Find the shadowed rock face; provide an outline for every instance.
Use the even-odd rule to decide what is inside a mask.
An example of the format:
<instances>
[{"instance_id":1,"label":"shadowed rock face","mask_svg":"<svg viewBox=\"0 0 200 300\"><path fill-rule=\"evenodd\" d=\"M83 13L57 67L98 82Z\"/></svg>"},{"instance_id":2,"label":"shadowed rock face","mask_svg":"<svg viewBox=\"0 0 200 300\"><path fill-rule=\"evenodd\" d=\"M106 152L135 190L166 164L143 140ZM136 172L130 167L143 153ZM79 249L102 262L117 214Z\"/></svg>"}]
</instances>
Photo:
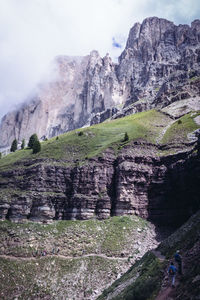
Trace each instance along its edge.
<instances>
[{"instance_id":1,"label":"shadowed rock face","mask_svg":"<svg viewBox=\"0 0 200 300\"><path fill-rule=\"evenodd\" d=\"M166 224L172 223L180 224L199 208L199 200L200 188L198 184L200 171L199 154L191 149L177 154L159 157L155 154L158 149L153 145L138 141L124 148L116 158L113 151L109 149L99 158L90 159L84 166L71 167L57 166L42 160L34 162L26 162L24 167L9 171L0 172L1 180L0 185L1 191L0 218L21 221L29 220L45 222L57 219L87 219L95 217L101 219L114 215L135 214L153 221Z\"/></svg>"},{"instance_id":2,"label":"shadowed rock face","mask_svg":"<svg viewBox=\"0 0 200 300\"><path fill-rule=\"evenodd\" d=\"M136 23L130 31L126 46L119 59L119 63L115 65L107 54L102 60L97 51L92 51L90 55L83 57L73 57L61 56L56 58L54 80L39 87L35 97L25 104L18 110L5 115L0 126L0 147L5 147L10 145L14 138L21 141L24 137L27 141L31 134L36 132L40 138L51 137L85 125L99 123L110 117L117 117L156 107L162 108L175 101L182 99L189 99L200 95L199 85L191 79L200 77L199 67L200 63L200 21L196 20L190 25L181 25L177 26L166 20L154 17L145 19L142 24ZM125 108L121 109L124 104Z\"/></svg>"}]
</instances>

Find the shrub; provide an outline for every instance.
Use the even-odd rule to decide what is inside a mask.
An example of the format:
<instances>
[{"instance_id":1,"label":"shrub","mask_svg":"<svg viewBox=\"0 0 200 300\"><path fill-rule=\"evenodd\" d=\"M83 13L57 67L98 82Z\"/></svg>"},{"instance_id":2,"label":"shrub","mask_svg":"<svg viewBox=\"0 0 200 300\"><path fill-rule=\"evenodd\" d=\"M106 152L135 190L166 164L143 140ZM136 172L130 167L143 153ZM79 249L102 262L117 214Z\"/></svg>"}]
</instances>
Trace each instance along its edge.
<instances>
[{"instance_id":1,"label":"shrub","mask_svg":"<svg viewBox=\"0 0 200 300\"><path fill-rule=\"evenodd\" d=\"M11 146L10 150L11 152L15 152L17 149L17 141L18 140L14 139Z\"/></svg>"},{"instance_id":2,"label":"shrub","mask_svg":"<svg viewBox=\"0 0 200 300\"><path fill-rule=\"evenodd\" d=\"M39 140L35 140L34 144L33 145L33 154L35 154L41 151L41 144Z\"/></svg>"},{"instance_id":3,"label":"shrub","mask_svg":"<svg viewBox=\"0 0 200 300\"><path fill-rule=\"evenodd\" d=\"M83 132L81 130L79 133L78 131L78 136L82 136L83 134Z\"/></svg>"},{"instance_id":4,"label":"shrub","mask_svg":"<svg viewBox=\"0 0 200 300\"><path fill-rule=\"evenodd\" d=\"M181 124L183 122L180 120L178 120L178 124Z\"/></svg>"},{"instance_id":5,"label":"shrub","mask_svg":"<svg viewBox=\"0 0 200 300\"><path fill-rule=\"evenodd\" d=\"M57 140L60 138L57 136L56 139Z\"/></svg>"},{"instance_id":6,"label":"shrub","mask_svg":"<svg viewBox=\"0 0 200 300\"><path fill-rule=\"evenodd\" d=\"M0 151L0 160L2 157L2 153Z\"/></svg>"},{"instance_id":7,"label":"shrub","mask_svg":"<svg viewBox=\"0 0 200 300\"><path fill-rule=\"evenodd\" d=\"M23 149L25 148L25 139L22 140L21 149Z\"/></svg>"},{"instance_id":8,"label":"shrub","mask_svg":"<svg viewBox=\"0 0 200 300\"><path fill-rule=\"evenodd\" d=\"M32 134L29 140L28 147L33 149L34 142L37 141L38 141L38 139L37 134L33 134L33 136Z\"/></svg>"}]
</instances>

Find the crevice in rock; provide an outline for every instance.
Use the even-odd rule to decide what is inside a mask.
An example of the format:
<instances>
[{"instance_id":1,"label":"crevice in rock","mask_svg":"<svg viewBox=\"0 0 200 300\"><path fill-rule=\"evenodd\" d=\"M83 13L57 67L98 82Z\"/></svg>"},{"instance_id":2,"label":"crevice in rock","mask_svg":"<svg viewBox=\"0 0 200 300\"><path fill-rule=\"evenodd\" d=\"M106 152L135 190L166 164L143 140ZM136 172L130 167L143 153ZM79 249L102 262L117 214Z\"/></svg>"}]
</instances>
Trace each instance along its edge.
<instances>
[{"instance_id":1,"label":"crevice in rock","mask_svg":"<svg viewBox=\"0 0 200 300\"><path fill-rule=\"evenodd\" d=\"M10 207L7 212L6 216L5 217L6 220L10 220L10 216L12 215L12 208Z\"/></svg>"},{"instance_id":2,"label":"crevice in rock","mask_svg":"<svg viewBox=\"0 0 200 300\"><path fill-rule=\"evenodd\" d=\"M110 197L111 201L111 208L110 215L113 216L115 215L116 208L117 192L117 170L118 160L116 159L113 163L114 172L112 178L111 184L109 189L108 190L108 196Z\"/></svg>"}]
</instances>

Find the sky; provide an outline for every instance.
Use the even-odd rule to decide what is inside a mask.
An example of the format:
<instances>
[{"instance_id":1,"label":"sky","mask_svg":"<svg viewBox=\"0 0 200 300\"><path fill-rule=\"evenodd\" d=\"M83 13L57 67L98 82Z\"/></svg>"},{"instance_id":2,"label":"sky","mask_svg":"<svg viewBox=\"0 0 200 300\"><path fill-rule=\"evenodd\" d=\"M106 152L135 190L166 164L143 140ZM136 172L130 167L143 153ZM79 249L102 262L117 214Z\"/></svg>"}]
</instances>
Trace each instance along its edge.
<instances>
[{"instance_id":1,"label":"sky","mask_svg":"<svg viewBox=\"0 0 200 300\"><path fill-rule=\"evenodd\" d=\"M68 55L77 56L88 55L93 49L98 50L101 56L103 56L109 53L113 60L117 62L117 58L121 53L125 46L129 31L135 22L142 22L144 18L154 16L165 18L177 24L189 24L195 19L200 18L200 9L199 0L89 0L0 0L0 118L9 111L14 109L20 103L29 98L36 85L44 78L54 57L58 55Z\"/></svg>"}]
</instances>

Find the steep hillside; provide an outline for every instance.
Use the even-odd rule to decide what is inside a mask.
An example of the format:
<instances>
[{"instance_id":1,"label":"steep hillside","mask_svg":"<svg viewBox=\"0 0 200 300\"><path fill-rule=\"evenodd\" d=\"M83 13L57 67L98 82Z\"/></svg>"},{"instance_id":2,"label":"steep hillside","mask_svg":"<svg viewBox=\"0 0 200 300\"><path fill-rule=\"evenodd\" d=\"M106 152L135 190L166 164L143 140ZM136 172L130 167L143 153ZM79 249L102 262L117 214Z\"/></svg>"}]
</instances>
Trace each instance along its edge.
<instances>
[{"instance_id":1,"label":"steep hillside","mask_svg":"<svg viewBox=\"0 0 200 300\"><path fill-rule=\"evenodd\" d=\"M137 261L130 269L109 288L105 290L101 296L96 299L100 300L139 300L154 299L158 300L167 299L199 299L200 291L200 258L199 254L200 246L200 211L189 219L189 221L160 244L156 250L148 252L142 259ZM167 271L170 263L173 259L173 255L177 249L180 249L183 260L183 276L177 275L174 289L172 288L168 278Z\"/></svg>"},{"instance_id":2,"label":"steep hillside","mask_svg":"<svg viewBox=\"0 0 200 300\"><path fill-rule=\"evenodd\" d=\"M191 112L176 120L166 113L152 110L147 112L140 113L65 134L42 143L42 151L34 156L31 149L19 150L7 156L0 160L0 186L1 190L0 207L0 218L16 221L25 221L30 220L34 221L47 222L54 220L76 219L105 218L115 215L134 214L149 219L154 222L175 223L180 224L199 208L199 203L199 177L200 171L198 145L199 111ZM125 132L127 132L129 139L124 142Z\"/></svg>"},{"instance_id":3,"label":"steep hillside","mask_svg":"<svg viewBox=\"0 0 200 300\"><path fill-rule=\"evenodd\" d=\"M35 223L21 224L17 224L6 221L0 223L0 296L1 300L22 299L86 299L90 300L94 299L117 278L127 270L135 260L141 257L148 250L156 247L158 243L158 238L154 226L138 217L133 216L131 217L116 217L101 221L94 220L86 221L57 221L50 225L43 225ZM45 251L45 256L41 255Z\"/></svg>"},{"instance_id":4,"label":"steep hillside","mask_svg":"<svg viewBox=\"0 0 200 300\"><path fill-rule=\"evenodd\" d=\"M24 104L19 110L10 112L3 117L0 127L0 148L8 147L15 138L20 142L24 137L27 141L31 134L36 132L41 139L52 137L85 125L98 123L110 118L155 108L162 108L176 101L186 99L190 100L200 96L200 87L199 83L200 73L200 41L199 37L200 21L196 20L190 25L174 25L171 21L154 17L145 19L141 24L137 23L131 28L126 46L119 59L119 64L114 64L108 54L102 59L97 51L93 51L86 57L76 57L60 56L55 59L55 70L51 82L43 83L38 87L34 97Z\"/></svg>"}]
</instances>

